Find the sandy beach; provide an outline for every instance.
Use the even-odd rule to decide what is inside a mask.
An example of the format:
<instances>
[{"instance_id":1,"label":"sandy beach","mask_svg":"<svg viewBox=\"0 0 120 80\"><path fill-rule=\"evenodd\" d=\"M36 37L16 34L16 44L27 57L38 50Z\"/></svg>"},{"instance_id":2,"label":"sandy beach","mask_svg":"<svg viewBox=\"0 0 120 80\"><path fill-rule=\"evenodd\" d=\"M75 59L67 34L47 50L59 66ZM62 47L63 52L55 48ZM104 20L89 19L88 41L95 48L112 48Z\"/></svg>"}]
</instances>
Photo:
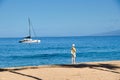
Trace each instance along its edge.
<instances>
[{"instance_id":1,"label":"sandy beach","mask_svg":"<svg viewBox=\"0 0 120 80\"><path fill-rule=\"evenodd\" d=\"M81 63L72 65L72 64L58 65L54 65L38 66L31 66L23 67L7 68L1 68L0 71L0 80L120 80L120 61L109 61L105 62L97 62Z\"/></svg>"}]
</instances>

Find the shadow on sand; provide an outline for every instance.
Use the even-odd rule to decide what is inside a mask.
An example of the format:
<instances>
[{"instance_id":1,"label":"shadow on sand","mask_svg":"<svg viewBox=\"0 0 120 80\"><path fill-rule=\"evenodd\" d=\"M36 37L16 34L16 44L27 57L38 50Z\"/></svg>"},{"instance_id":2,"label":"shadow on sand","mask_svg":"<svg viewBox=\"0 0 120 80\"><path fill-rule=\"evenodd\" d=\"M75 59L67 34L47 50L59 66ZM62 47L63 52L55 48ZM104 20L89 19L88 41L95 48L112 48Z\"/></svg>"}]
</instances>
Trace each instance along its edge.
<instances>
[{"instance_id":1,"label":"shadow on sand","mask_svg":"<svg viewBox=\"0 0 120 80\"><path fill-rule=\"evenodd\" d=\"M85 68L86 67L99 70L111 72L115 73L120 74L120 72L115 71L116 69L120 69L120 66L118 66L110 64L73 64L75 65L71 64L67 64L69 65L65 64L65 65L58 65L62 67L76 68ZM104 68L104 69L103 70L103 68Z\"/></svg>"},{"instance_id":2,"label":"shadow on sand","mask_svg":"<svg viewBox=\"0 0 120 80\"><path fill-rule=\"evenodd\" d=\"M17 74L24 76L26 76L32 78L36 80L43 80L37 77L25 74L14 71L9 71L9 72Z\"/></svg>"},{"instance_id":3,"label":"shadow on sand","mask_svg":"<svg viewBox=\"0 0 120 80\"><path fill-rule=\"evenodd\" d=\"M13 69L1 69L0 67L0 72L4 71L8 71L12 73L24 76L35 79L36 80L43 80L37 77L25 74L18 72L16 71L19 70L28 69L26 68ZM33 67L33 69L34 69L34 68Z\"/></svg>"},{"instance_id":4,"label":"shadow on sand","mask_svg":"<svg viewBox=\"0 0 120 80\"><path fill-rule=\"evenodd\" d=\"M54 68L58 67L59 69L59 67L68 68L84 68L88 67L88 68L100 70L105 71L112 72L118 74L120 74L120 72L115 71L116 69L120 69L120 66L118 66L110 64L63 64L59 65L55 65L45 66L49 68ZM35 66L32 67L28 67L18 68L10 69L0 68L0 72L4 71L8 71L12 73L18 74L24 76L26 76L32 78L36 80L43 80L37 77L25 74L17 72L18 70L31 69L37 69L42 67L37 66L33 67Z\"/></svg>"}]
</instances>

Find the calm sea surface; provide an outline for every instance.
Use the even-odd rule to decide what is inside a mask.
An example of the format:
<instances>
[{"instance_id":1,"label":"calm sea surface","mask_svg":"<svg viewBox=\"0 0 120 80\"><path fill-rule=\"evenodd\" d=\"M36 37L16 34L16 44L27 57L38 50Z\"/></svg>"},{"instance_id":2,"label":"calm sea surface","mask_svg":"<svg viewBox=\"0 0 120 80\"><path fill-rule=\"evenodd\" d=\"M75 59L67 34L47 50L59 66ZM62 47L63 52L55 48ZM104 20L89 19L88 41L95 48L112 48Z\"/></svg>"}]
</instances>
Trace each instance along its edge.
<instances>
[{"instance_id":1,"label":"calm sea surface","mask_svg":"<svg viewBox=\"0 0 120 80\"><path fill-rule=\"evenodd\" d=\"M0 38L0 68L7 67L27 66L47 65L52 64L70 64L71 62L71 56L70 51L72 43L73 43L76 45L77 53L76 62L85 62L102 61L107 61L116 60L120 60L120 37L40 37L41 43L37 44L28 44L18 43L19 40L21 40L21 38Z\"/></svg>"}]
</instances>

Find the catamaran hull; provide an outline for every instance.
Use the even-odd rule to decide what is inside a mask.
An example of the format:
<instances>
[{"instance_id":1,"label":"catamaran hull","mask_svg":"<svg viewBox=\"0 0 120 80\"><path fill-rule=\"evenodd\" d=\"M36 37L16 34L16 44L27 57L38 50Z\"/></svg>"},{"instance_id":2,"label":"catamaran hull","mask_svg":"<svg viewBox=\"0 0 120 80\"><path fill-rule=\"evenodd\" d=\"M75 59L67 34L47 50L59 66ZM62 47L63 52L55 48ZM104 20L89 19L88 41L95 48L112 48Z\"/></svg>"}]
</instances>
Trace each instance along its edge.
<instances>
[{"instance_id":1,"label":"catamaran hull","mask_svg":"<svg viewBox=\"0 0 120 80\"><path fill-rule=\"evenodd\" d=\"M40 43L42 41L38 40L23 40L19 41L19 43Z\"/></svg>"}]
</instances>

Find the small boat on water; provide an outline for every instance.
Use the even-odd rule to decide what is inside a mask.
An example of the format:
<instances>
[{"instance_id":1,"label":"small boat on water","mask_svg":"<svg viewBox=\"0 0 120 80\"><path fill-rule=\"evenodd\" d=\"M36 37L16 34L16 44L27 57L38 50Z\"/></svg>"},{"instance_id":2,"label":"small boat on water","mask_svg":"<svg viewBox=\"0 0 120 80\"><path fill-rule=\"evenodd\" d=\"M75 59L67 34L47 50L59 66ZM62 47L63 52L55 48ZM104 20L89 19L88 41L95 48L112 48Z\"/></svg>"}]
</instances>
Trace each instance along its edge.
<instances>
[{"instance_id":1,"label":"small boat on water","mask_svg":"<svg viewBox=\"0 0 120 80\"><path fill-rule=\"evenodd\" d=\"M42 41L40 40L32 39L31 34L31 29L34 29L30 27L32 27L30 20L30 18L28 18L29 26L29 35L28 36L23 38L23 39L18 42L21 43L40 43ZM34 33L35 33L35 32L34 31Z\"/></svg>"}]
</instances>

